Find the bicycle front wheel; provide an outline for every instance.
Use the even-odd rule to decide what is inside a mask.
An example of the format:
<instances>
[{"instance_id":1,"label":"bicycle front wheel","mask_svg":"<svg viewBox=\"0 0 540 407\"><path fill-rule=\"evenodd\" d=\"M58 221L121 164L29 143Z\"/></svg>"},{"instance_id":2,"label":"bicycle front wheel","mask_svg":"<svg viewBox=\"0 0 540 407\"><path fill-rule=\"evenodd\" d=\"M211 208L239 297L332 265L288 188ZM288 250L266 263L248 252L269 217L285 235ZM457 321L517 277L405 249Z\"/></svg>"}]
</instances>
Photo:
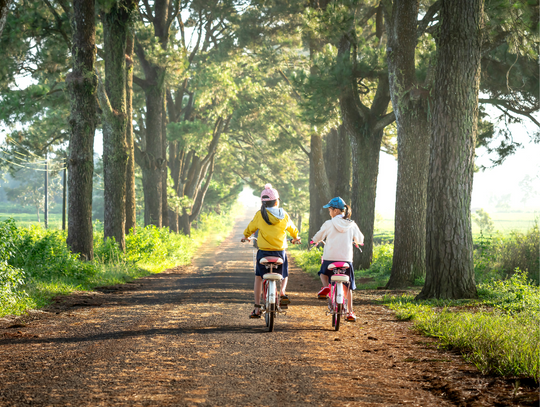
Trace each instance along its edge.
<instances>
[{"instance_id":1,"label":"bicycle front wheel","mask_svg":"<svg viewBox=\"0 0 540 407\"><path fill-rule=\"evenodd\" d=\"M266 322L268 328L268 332L273 332L274 330L274 323L276 311L276 304L270 304L269 307L270 307L265 316Z\"/></svg>"},{"instance_id":2,"label":"bicycle front wheel","mask_svg":"<svg viewBox=\"0 0 540 407\"><path fill-rule=\"evenodd\" d=\"M343 304L338 304L337 301L337 290L335 290L334 295L333 302L334 300L334 305L333 309L334 313L332 317L333 318L332 325L334 327L335 331L338 331L340 326L340 321L343 308Z\"/></svg>"}]
</instances>

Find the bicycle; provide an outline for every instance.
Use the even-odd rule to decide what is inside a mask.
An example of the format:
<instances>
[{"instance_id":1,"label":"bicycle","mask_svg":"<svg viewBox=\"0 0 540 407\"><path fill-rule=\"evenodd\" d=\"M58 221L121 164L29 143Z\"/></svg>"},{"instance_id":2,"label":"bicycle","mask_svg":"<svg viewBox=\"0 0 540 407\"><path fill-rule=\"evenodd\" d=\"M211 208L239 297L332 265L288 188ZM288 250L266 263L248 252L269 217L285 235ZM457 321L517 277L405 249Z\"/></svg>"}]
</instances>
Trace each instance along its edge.
<instances>
[{"instance_id":1,"label":"bicycle","mask_svg":"<svg viewBox=\"0 0 540 407\"><path fill-rule=\"evenodd\" d=\"M263 286L261 294L261 312L264 316L265 322L269 332L274 332L275 319L278 314L286 315L287 306L280 307L277 286L277 281L281 281L283 277L280 273L276 273L272 270L276 269L283 264L283 259L280 257L268 256L260 259L259 263L271 271L263 275ZM249 241L254 241L254 248L256 248L256 244L257 237L253 236L244 240ZM254 253L254 267L256 267L255 262L255 250ZM293 243L293 239L288 239L289 242Z\"/></svg>"},{"instance_id":2,"label":"bicycle","mask_svg":"<svg viewBox=\"0 0 540 407\"><path fill-rule=\"evenodd\" d=\"M343 284L349 283L349 276L344 273L350 268L348 262L337 261L329 264L327 269L334 273L330 278L329 288L330 292L328 296L328 310L326 311L326 315L331 315L332 319L332 326L337 332L340 328L341 316L346 317L347 309L347 302L344 298L344 291ZM354 242L355 247L362 252L361 248ZM311 243L312 245L309 250L316 246L312 240Z\"/></svg>"},{"instance_id":3,"label":"bicycle","mask_svg":"<svg viewBox=\"0 0 540 407\"><path fill-rule=\"evenodd\" d=\"M278 313L286 314L279 305L278 298L277 281L281 281L283 278L281 274L273 272L273 269L278 267L283 263L283 259L279 257L274 257L268 256L260 259L259 263L267 268L270 268L270 272L263 275L263 287L261 295L262 305L261 311L264 316L266 325L269 332L274 332L274 320Z\"/></svg>"},{"instance_id":4,"label":"bicycle","mask_svg":"<svg viewBox=\"0 0 540 407\"><path fill-rule=\"evenodd\" d=\"M349 276L343 273L349 268L349 264L345 262L333 262L328 267L328 269L334 272L330 279L329 310L325 313L332 316L332 327L337 331L339 330L341 318L343 315L345 318L347 312L344 306L344 291L343 284L349 282Z\"/></svg>"}]
</instances>

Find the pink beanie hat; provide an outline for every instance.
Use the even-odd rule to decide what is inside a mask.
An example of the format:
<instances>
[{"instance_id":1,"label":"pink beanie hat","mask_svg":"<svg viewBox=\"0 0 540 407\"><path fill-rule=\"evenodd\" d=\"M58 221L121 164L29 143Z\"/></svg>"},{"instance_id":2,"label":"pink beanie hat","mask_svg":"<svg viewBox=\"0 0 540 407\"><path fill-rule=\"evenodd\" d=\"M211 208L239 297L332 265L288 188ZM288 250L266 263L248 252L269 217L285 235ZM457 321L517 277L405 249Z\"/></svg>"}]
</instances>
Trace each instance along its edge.
<instances>
[{"instance_id":1,"label":"pink beanie hat","mask_svg":"<svg viewBox=\"0 0 540 407\"><path fill-rule=\"evenodd\" d=\"M264 201L268 201L277 200L279 197L278 191L275 189L271 187L273 186L270 183L266 184L264 188L265 188L261 193L261 200ZM264 195L268 196L268 198L263 198Z\"/></svg>"}]
</instances>

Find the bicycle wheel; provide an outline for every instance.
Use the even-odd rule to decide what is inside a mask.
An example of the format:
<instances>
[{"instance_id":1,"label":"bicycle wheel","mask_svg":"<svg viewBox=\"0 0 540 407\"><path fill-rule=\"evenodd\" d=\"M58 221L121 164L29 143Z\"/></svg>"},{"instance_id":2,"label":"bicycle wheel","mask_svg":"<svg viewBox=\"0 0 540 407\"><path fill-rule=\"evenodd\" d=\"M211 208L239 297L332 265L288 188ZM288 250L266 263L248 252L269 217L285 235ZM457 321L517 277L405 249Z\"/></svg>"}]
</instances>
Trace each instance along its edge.
<instances>
[{"instance_id":1,"label":"bicycle wheel","mask_svg":"<svg viewBox=\"0 0 540 407\"><path fill-rule=\"evenodd\" d=\"M333 317L333 324L332 324L336 332L337 331L338 331L340 326L340 322L342 310L343 308L343 304L338 304L337 301L337 290L335 290L334 299L333 297L334 302L334 306L333 308L334 312Z\"/></svg>"},{"instance_id":2,"label":"bicycle wheel","mask_svg":"<svg viewBox=\"0 0 540 407\"><path fill-rule=\"evenodd\" d=\"M270 306L269 302L268 289L268 283L265 279L263 282L262 299L262 304L264 304L264 313L266 326L268 326L269 322L269 314L270 310L269 306Z\"/></svg>"},{"instance_id":3,"label":"bicycle wheel","mask_svg":"<svg viewBox=\"0 0 540 407\"><path fill-rule=\"evenodd\" d=\"M273 332L274 330L274 322L276 311L276 304L269 304L270 308L268 312L267 310L266 316L265 316L268 329L268 332Z\"/></svg>"}]
</instances>

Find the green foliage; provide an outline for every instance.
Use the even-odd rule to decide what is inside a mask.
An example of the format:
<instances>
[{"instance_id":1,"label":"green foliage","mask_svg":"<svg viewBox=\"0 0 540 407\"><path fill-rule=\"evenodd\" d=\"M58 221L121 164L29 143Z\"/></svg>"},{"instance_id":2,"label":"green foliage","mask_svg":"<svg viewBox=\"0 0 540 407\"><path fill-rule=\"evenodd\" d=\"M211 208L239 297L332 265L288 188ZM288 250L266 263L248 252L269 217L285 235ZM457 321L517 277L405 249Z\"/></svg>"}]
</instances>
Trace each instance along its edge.
<instances>
[{"instance_id":1,"label":"green foliage","mask_svg":"<svg viewBox=\"0 0 540 407\"><path fill-rule=\"evenodd\" d=\"M18 288L23 284L25 275L23 270L8 263L9 259L15 255L17 248L16 244L17 236L17 229L14 220L7 220L0 223L0 304L12 304L21 298L21 293Z\"/></svg>"},{"instance_id":2,"label":"green foliage","mask_svg":"<svg viewBox=\"0 0 540 407\"><path fill-rule=\"evenodd\" d=\"M539 281L538 271L540 270L539 258L540 246L540 235L537 221L533 227L524 233L520 232L512 232L506 235L500 233L487 237L482 235L475 241L474 258L476 281L483 282L499 279L503 279L512 274L516 268L529 273L529 278L532 278L538 285Z\"/></svg>"},{"instance_id":3,"label":"green foliage","mask_svg":"<svg viewBox=\"0 0 540 407\"><path fill-rule=\"evenodd\" d=\"M0 297L0 316L12 313L19 314L27 309L46 306L52 297L59 294L68 294L75 290L91 290L93 287L121 283L171 267L188 264L198 247L209 238L215 241L220 241L229 233L237 210L219 215L209 213L201 215L199 224L192 232L191 237L180 234L170 233L167 228L159 229L153 226L138 229L138 233L126 235L126 253L122 253L112 239L104 240L102 228L97 222L94 237L94 249L95 259L90 262L81 261L67 248L65 231L47 230L34 226L27 228L17 227L13 220L0 222Z\"/></svg>"},{"instance_id":4,"label":"green foliage","mask_svg":"<svg viewBox=\"0 0 540 407\"><path fill-rule=\"evenodd\" d=\"M32 226L28 228L18 228L16 244L17 250L10 259L10 264L25 270L29 278L44 279L51 279L65 277L83 282L93 277L99 271L93 263L79 261L78 256L70 252L66 244L66 232L57 230L47 230L36 226Z\"/></svg>"},{"instance_id":5,"label":"green foliage","mask_svg":"<svg viewBox=\"0 0 540 407\"><path fill-rule=\"evenodd\" d=\"M479 284L478 289L478 293L484 304L508 313L517 313L532 310L540 311L540 287L532 282L529 278L527 273L516 268L513 274L506 280L496 280L486 283Z\"/></svg>"},{"instance_id":6,"label":"green foliage","mask_svg":"<svg viewBox=\"0 0 540 407\"><path fill-rule=\"evenodd\" d=\"M479 227L482 233L484 232L489 233L493 232L494 226L493 222L489 214L482 209L478 209L475 214L472 215L474 221Z\"/></svg>"},{"instance_id":7,"label":"green foliage","mask_svg":"<svg viewBox=\"0 0 540 407\"><path fill-rule=\"evenodd\" d=\"M396 312L396 316L402 320L412 320L416 328L427 335L439 338L442 346L458 349L485 374L492 373L500 375L529 377L538 381L540 377L540 362L538 340L540 336L540 288L528 281L526 273L516 269L515 275L506 280L479 285L479 300L438 300L416 301L412 295L394 296L385 296L383 302Z\"/></svg>"}]
</instances>

